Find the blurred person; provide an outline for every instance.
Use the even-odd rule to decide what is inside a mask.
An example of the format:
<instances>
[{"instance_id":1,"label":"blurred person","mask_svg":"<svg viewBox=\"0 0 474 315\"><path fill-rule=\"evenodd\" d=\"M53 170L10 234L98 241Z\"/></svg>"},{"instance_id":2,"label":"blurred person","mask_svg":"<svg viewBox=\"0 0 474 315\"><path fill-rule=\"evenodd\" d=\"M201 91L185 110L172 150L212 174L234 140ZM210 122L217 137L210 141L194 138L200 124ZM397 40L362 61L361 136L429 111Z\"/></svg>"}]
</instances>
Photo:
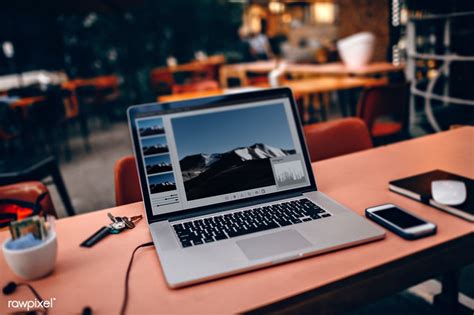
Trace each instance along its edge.
<instances>
[{"instance_id":1,"label":"blurred person","mask_svg":"<svg viewBox=\"0 0 474 315\"><path fill-rule=\"evenodd\" d=\"M250 52L254 59L259 60L265 60L272 59L274 56L268 38L265 34L260 32L261 33L254 33L248 38L248 42L250 47Z\"/></svg>"},{"instance_id":2,"label":"blurred person","mask_svg":"<svg viewBox=\"0 0 474 315\"><path fill-rule=\"evenodd\" d=\"M248 33L249 34L248 30L245 26L241 26L238 31L239 36L240 40L238 50L241 56L241 60L239 61L244 62L253 61L254 59L253 55L251 54L251 50L248 39L249 39Z\"/></svg>"}]
</instances>

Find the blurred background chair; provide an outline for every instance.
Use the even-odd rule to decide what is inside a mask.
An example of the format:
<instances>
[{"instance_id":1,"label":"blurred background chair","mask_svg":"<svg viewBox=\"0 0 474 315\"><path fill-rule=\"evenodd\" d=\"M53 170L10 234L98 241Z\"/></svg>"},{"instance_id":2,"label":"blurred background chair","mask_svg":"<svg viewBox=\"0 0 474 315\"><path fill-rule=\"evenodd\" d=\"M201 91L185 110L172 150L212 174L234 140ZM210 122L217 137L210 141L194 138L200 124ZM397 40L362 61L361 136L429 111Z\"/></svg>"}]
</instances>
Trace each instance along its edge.
<instances>
[{"instance_id":1,"label":"blurred background chair","mask_svg":"<svg viewBox=\"0 0 474 315\"><path fill-rule=\"evenodd\" d=\"M115 178L115 193L116 205L118 206L127 204L137 202L142 200L140 185L134 156L127 156L118 160L115 164L114 174Z\"/></svg>"},{"instance_id":2,"label":"blurred background chair","mask_svg":"<svg viewBox=\"0 0 474 315\"><path fill-rule=\"evenodd\" d=\"M150 84L152 89L157 96L171 94L171 89L174 83L174 79L171 70L158 68L151 71L150 76Z\"/></svg>"},{"instance_id":3,"label":"blurred background chair","mask_svg":"<svg viewBox=\"0 0 474 315\"><path fill-rule=\"evenodd\" d=\"M99 118L103 127L110 125L110 121L120 102L121 93L119 88L120 84L120 80L118 76L114 75L108 75L81 80L81 79L73 81L76 86L75 90L80 106L81 114L87 123L91 118ZM88 130L88 126L84 128Z\"/></svg>"},{"instance_id":4,"label":"blurred background chair","mask_svg":"<svg viewBox=\"0 0 474 315\"><path fill-rule=\"evenodd\" d=\"M44 211L46 213L57 217L57 215L47 188L44 184L38 181L30 181L7 185L0 186L0 199L11 199L25 201L32 203L35 203L40 195L44 193L48 193L48 194L41 202L42 208Z\"/></svg>"},{"instance_id":5,"label":"blurred background chair","mask_svg":"<svg viewBox=\"0 0 474 315\"><path fill-rule=\"evenodd\" d=\"M41 152L43 154L52 154L59 159L61 148L67 134L63 124L65 120L65 109L61 94L60 88L56 87L52 87L43 93L44 97L32 103L29 108L25 123L25 131L29 134L28 138L33 140L32 146L24 151L29 153L33 148L35 153Z\"/></svg>"},{"instance_id":6,"label":"blurred background chair","mask_svg":"<svg viewBox=\"0 0 474 315\"><path fill-rule=\"evenodd\" d=\"M313 162L372 148L372 142L366 125L361 119L355 118L345 118L326 122L313 124L304 126L304 132L311 160Z\"/></svg>"},{"instance_id":7,"label":"blurred background chair","mask_svg":"<svg viewBox=\"0 0 474 315\"><path fill-rule=\"evenodd\" d=\"M11 108L9 102L0 99L0 155L6 154L12 154L15 150L15 144L21 148L22 143L14 143L22 140L22 122L21 115L18 111Z\"/></svg>"},{"instance_id":8,"label":"blurred background chair","mask_svg":"<svg viewBox=\"0 0 474 315\"><path fill-rule=\"evenodd\" d=\"M408 120L409 110L409 82L404 83L394 84L375 86L367 88L361 93L357 108L357 117L361 118L366 124L373 139L375 144L387 143L399 140L403 140L409 138L409 134L408 130L409 124Z\"/></svg>"},{"instance_id":9,"label":"blurred background chair","mask_svg":"<svg viewBox=\"0 0 474 315\"><path fill-rule=\"evenodd\" d=\"M51 176L53 183L54 183L68 215L71 216L75 215L75 211L72 204L66 187L61 174L57 161L53 156L45 157L35 157L20 155L22 156L10 156L7 158L0 158L0 185L7 185L27 181L40 181Z\"/></svg>"}]
</instances>

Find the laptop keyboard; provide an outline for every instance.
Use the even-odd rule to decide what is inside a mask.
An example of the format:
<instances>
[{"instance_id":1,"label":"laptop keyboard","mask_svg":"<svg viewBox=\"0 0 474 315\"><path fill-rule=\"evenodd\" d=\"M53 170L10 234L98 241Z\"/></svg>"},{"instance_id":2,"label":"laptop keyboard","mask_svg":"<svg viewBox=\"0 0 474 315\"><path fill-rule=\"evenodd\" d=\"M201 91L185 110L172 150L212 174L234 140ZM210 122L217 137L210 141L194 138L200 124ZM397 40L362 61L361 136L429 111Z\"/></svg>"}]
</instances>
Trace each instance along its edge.
<instances>
[{"instance_id":1,"label":"laptop keyboard","mask_svg":"<svg viewBox=\"0 0 474 315\"><path fill-rule=\"evenodd\" d=\"M188 247L217 241L257 232L324 218L332 216L330 214L307 199L300 199L291 201L231 213L204 218L182 223L174 224L173 227L183 247Z\"/></svg>"}]
</instances>

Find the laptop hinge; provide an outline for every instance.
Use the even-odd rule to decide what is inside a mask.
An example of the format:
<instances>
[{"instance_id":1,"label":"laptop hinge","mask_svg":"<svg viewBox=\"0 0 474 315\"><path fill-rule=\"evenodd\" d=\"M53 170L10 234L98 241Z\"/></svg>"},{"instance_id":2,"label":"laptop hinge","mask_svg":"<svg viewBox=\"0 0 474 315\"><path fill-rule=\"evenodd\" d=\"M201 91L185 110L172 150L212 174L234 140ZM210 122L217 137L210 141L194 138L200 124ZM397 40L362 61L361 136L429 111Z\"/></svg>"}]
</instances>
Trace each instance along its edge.
<instances>
[{"instance_id":1,"label":"laptop hinge","mask_svg":"<svg viewBox=\"0 0 474 315\"><path fill-rule=\"evenodd\" d=\"M176 221L194 217L196 217L224 211L247 207L252 206L257 206L258 204L262 204L285 199L301 196L304 192L298 191L300 192L294 192L286 194L282 193L275 196L260 199L257 203L255 200L247 202L244 201L240 203L227 206L217 207L210 209L206 209L198 212L194 211L188 214L182 214L168 218L168 221Z\"/></svg>"}]
</instances>

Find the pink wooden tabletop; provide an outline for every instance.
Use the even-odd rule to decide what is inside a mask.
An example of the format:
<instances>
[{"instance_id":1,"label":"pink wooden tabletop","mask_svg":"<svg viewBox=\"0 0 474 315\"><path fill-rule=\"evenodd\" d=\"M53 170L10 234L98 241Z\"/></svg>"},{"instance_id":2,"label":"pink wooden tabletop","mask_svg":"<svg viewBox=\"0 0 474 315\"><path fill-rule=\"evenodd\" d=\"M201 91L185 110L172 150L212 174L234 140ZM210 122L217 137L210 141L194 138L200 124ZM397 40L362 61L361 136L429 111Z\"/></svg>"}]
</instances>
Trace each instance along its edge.
<instances>
[{"instance_id":1,"label":"pink wooden tabletop","mask_svg":"<svg viewBox=\"0 0 474 315\"><path fill-rule=\"evenodd\" d=\"M237 313L272 303L354 275L474 232L474 224L388 191L388 181L437 168L474 178L474 127L466 127L455 130L323 161L312 164L319 189L362 216L366 207L389 202L394 203L438 224L438 233L434 236L414 241L406 241L387 231L386 239L261 270L251 272L177 290L168 289L164 281L157 255L152 248L143 249L136 255L130 281L131 287L128 310L128 314L166 313ZM80 313L85 305L92 307L94 314L118 314L123 295L125 271L133 248L151 239L145 222L139 223L136 229L109 237L90 249L78 247L80 243L108 221L106 212L129 216L143 213L142 202L58 220L57 227L59 246L58 260L54 272L46 278L31 282L45 299L57 298L50 314ZM0 295L0 315L13 311L6 308L8 299L24 300L33 298L28 290L21 288L12 296ZM22 281L7 268L4 258L0 255L0 282L2 286L9 281ZM7 238L7 232L0 232L1 243Z\"/></svg>"}]
</instances>

